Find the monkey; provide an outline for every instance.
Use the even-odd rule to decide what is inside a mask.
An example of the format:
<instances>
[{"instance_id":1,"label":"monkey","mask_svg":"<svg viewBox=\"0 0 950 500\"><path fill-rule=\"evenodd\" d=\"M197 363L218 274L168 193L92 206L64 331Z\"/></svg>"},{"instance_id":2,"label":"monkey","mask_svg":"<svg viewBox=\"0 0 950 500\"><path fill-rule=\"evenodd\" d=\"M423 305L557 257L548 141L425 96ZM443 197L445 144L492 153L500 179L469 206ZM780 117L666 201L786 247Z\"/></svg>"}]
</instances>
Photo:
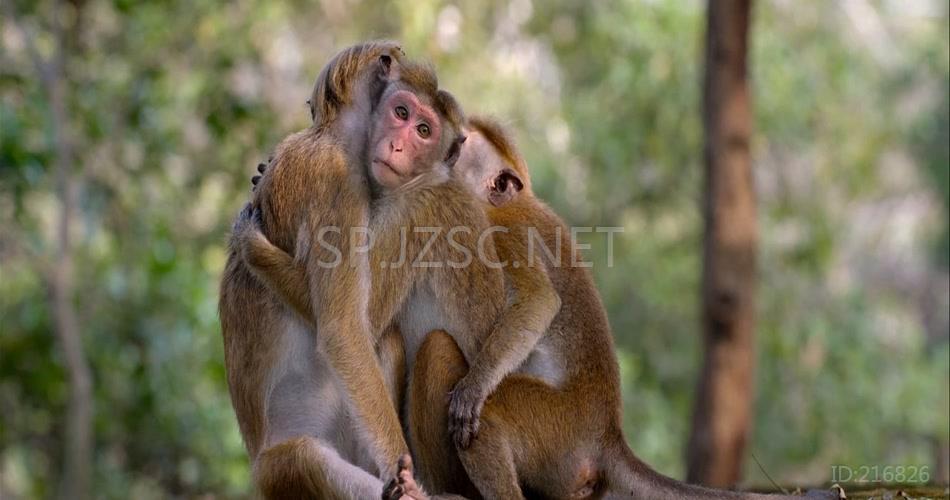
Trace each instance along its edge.
<instances>
[{"instance_id":1,"label":"monkey","mask_svg":"<svg viewBox=\"0 0 950 500\"><path fill-rule=\"evenodd\" d=\"M352 230L368 226L369 187L366 181L369 117L387 88L431 97L442 106L429 107L433 127L446 130L407 155L410 161L441 161L457 142L458 126L447 117L461 115L453 98L436 93L431 69L405 61L400 47L392 42L371 42L344 49L327 64L318 78L310 101L314 125L283 140L276 149L272 168L260 179L248 208L238 218L233 230L228 261L222 280L219 304L229 388L235 412L251 460L255 486L268 498L307 497L366 498L379 496L383 478L394 477L399 457L408 451L394 406L392 384L388 384L379 360L400 364L399 343L380 338L384 329L372 330L367 313L367 258L357 252L342 254L339 265L323 266L333 255L326 243L343 249L360 248L366 237ZM265 287L239 253L248 213L255 214L265 235L285 250L295 249L306 271L307 299L288 307ZM320 241L318 231L328 227L341 229ZM298 313L306 311L312 320L301 319Z\"/></svg>"},{"instance_id":2,"label":"monkey","mask_svg":"<svg viewBox=\"0 0 950 500\"><path fill-rule=\"evenodd\" d=\"M526 358L524 367L502 379L483 405L476 436L461 440L446 418L452 411L460 382L471 375L465 356L445 331L435 331L425 339L411 367L408 425L411 444L435 490L465 489L465 475L485 498L524 498L524 493L545 498L730 499L779 499L783 496L716 490L682 483L653 470L633 453L624 439L619 371L607 316L588 268L576 265L583 258L565 234L570 234L564 222L531 191L527 166L507 132L494 120L471 116L465 130L467 139L456 166L485 207L492 224L507 227L510 231L493 233L498 258L510 264L504 270L516 288L522 282L516 275L541 272L531 266L544 268L561 300L561 307L543 336L519 346L502 346L522 354L511 359ZM539 250L540 266L535 263L531 245L535 236L554 253ZM445 450L450 434L455 433L456 460ZM428 436L434 447L411 442L414 436ZM831 492L815 492L814 497L831 497ZM469 405L467 410L478 413L478 405ZM522 350L532 344L530 356Z\"/></svg>"},{"instance_id":3,"label":"monkey","mask_svg":"<svg viewBox=\"0 0 950 500\"><path fill-rule=\"evenodd\" d=\"M492 260L492 247L482 248L479 236L487 226L487 221L463 186L453 182L449 172L463 139L457 136L462 114L451 95L438 90L434 73L401 65L399 79L386 87L371 121L374 125L370 137L372 159L367 177L373 197L371 228L375 229L384 250L374 255L394 256L404 250L414 265L427 249L444 260L484 249ZM430 270L412 265L390 265L378 258L381 270L374 270L369 315L371 331L380 331L397 319L405 341L407 357L411 357L432 323L461 333L458 342L473 357L504 302L502 274L480 261L465 272L448 269ZM419 235L417 228L448 228L460 223L465 230L456 239L431 245L432 240ZM435 144L444 144L446 137L453 137L455 156L450 151L436 169L430 161L420 161ZM266 236L260 233L249 237L243 226L235 229L236 249L247 263L257 262L253 253L241 251L242 243ZM436 114L457 116L451 128L435 118ZM402 88L406 80L424 82L413 89ZM258 189L267 186L269 173L259 180ZM310 286L311 302L317 303L313 296L321 287ZM399 238L406 228L413 231L408 240ZM261 281L267 282L259 267L253 272ZM434 297L455 297L454 301L438 300ZM470 307L471 298L480 307ZM275 164L282 154L279 147ZM307 262L308 268L313 261L312 255ZM301 259L298 246L296 260Z\"/></svg>"},{"instance_id":4,"label":"monkey","mask_svg":"<svg viewBox=\"0 0 950 500\"><path fill-rule=\"evenodd\" d=\"M758 496L693 487L658 474L637 458L627 446L622 432L619 373L606 315L588 270L573 265L580 256L562 237L568 231L559 217L532 194L526 165L503 129L491 119L473 118L468 121L467 138L455 168L456 176L484 206L492 224L510 229L493 235L497 257L511 266L505 268L506 286L517 296L543 296L556 288L554 301L560 306L562 295L567 309L554 308L558 318L553 324L535 311L543 328L522 337L496 336L506 329L497 325L474 359L456 344L460 336L437 330L430 334L416 354L409 354L412 375L409 391L409 439L421 465L419 472L424 484L436 491L453 491L490 498L520 498L523 486L529 492L551 498L594 498L607 495L640 498L754 498ZM283 259L286 263L270 282L278 290L300 273L292 267L290 257L261 237L257 237L250 250L261 261ZM397 482L403 490L389 486L384 498L425 497L408 472L412 463L402 457ZM529 239L533 228L545 247L558 250L542 264L532 256ZM487 365L496 368L495 378L469 369L485 357L505 360ZM484 431L479 436L478 414L488 394ZM519 315L515 308L510 308L499 323ZM372 263L381 263L378 256L386 251L371 250ZM520 312L531 317L531 307Z\"/></svg>"},{"instance_id":5,"label":"monkey","mask_svg":"<svg viewBox=\"0 0 950 500\"><path fill-rule=\"evenodd\" d=\"M561 304L544 274L530 273L520 291L537 289L537 293L521 293L509 300L505 298L504 273L488 264L495 262L492 247L480 247L488 227L484 212L460 179L452 175L448 162L433 170L419 170L399 164L400 150L412 148L413 137L439 133L426 124L412 129L407 125L414 122L417 107L423 116L425 109L412 102L411 95L389 94L387 90L378 109L393 112L378 119L374 113L371 143L376 147L369 178L374 195L371 210L371 226L375 241L370 250L372 283L369 317L375 331L396 320L403 335L408 365L424 336L437 327L454 333L456 341L473 365L484 367L484 384L495 384L522 361L515 350L489 348L486 338L494 345L502 346L504 338L522 335L527 339L540 337ZM288 254L268 241L264 234L244 227L242 255L258 276L289 303L305 301L299 297L307 289L299 283L301 269ZM459 229L451 238L425 238L416 234L418 228ZM394 495L425 495L412 484L411 480L397 482ZM464 268L441 265L463 258L465 252L484 251L485 255L469 260ZM435 257L435 267L415 266L426 251ZM473 376L471 398L487 394L492 388L483 389L473 382L483 382ZM403 252L412 265L393 265L387 260ZM505 307L498 325L494 320ZM408 140L404 138L406 130L412 132ZM391 137L389 129L399 131ZM401 480L405 471L403 466L399 475Z\"/></svg>"}]
</instances>

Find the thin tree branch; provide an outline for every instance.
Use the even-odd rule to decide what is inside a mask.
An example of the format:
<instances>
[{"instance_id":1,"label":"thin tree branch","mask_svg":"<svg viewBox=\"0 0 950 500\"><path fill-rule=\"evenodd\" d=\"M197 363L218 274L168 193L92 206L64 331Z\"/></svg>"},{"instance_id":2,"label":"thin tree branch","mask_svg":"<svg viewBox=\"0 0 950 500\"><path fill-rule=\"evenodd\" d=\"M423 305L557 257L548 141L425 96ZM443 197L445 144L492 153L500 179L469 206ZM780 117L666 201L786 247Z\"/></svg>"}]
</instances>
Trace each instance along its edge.
<instances>
[{"instance_id":1,"label":"thin tree branch","mask_svg":"<svg viewBox=\"0 0 950 500\"><path fill-rule=\"evenodd\" d=\"M66 417L66 438L60 498L87 499L89 494L92 453L92 377L83 349L79 324L74 303L74 269L72 257L71 230L73 216L76 210L76 184L73 174L73 148L69 134L67 106L67 83L65 78L66 46L64 32L60 17L63 8L59 1L54 7L53 22L54 52L49 61L44 60L37 49L32 31L20 22L10 2L2 2L5 15L22 34L27 51L34 64L48 98L54 151L56 190L61 202L57 227L56 256L48 277L56 334L64 354L69 381L70 392Z\"/></svg>"}]
</instances>

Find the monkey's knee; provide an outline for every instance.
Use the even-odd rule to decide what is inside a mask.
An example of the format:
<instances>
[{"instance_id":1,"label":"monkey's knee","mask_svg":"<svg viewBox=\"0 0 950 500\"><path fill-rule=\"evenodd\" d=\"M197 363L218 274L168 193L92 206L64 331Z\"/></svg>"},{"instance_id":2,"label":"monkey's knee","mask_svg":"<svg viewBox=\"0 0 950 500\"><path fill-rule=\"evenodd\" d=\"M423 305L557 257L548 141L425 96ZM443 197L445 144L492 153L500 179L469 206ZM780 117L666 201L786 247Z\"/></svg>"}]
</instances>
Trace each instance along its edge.
<instances>
[{"instance_id":1,"label":"monkey's knee","mask_svg":"<svg viewBox=\"0 0 950 500\"><path fill-rule=\"evenodd\" d=\"M452 337L442 330L436 330L429 334L419 350L414 363L410 389L415 400L413 404L427 408L434 414L440 414L447 410L448 398L448 393L455 385L468 371L468 366L463 355Z\"/></svg>"},{"instance_id":2,"label":"monkey's knee","mask_svg":"<svg viewBox=\"0 0 950 500\"><path fill-rule=\"evenodd\" d=\"M409 393L409 409L408 420L410 444L418 464L419 478L430 488L438 492L462 492L477 497L477 492L468 480L464 470L455 452L452 440L448 433L448 394L460 378L464 376L468 368L463 355L453 339L445 331L437 330L429 334L418 351L413 367Z\"/></svg>"},{"instance_id":3,"label":"monkey's knee","mask_svg":"<svg viewBox=\"0 0 950 500\"><path fill-rule=\"evenodd\" d=\"M323 464L319 444L314 438L305 436L289 440L268 448L258 456L253 469L254 481L263 498L272 499L310 498L327 491L328 487L322 476Z\"/></svg>"},{"instance_id":4,"label":"monkey's knee","mask_svg":"<svg viewBox=\"0 0 950 500\"><path fill-rule=\"evenodd\" d=\"M414 370L424 381L429 382L436 380L443 381L448 378L452 380L452 384L467 373L468 366L462 353L455 341L449 334L442 330L436 330L429 333L419 350L416 357Z\"/></svg>"},{"instance_id":5,"label":"monkey's knee","mask_svg":"<svg viewBox=\"0 0 950 500\"><path fill-rule=\"evenodd\" d=\"M410 425L420 431L424 428L429 432L436 430L438 435L443 435L447 420L448 393L465 374L468 367L462 354L455 342L447 333L441 330L437 330L430 333L418 351L412 370L410 388Z\"/></svg>"}]
</instances>

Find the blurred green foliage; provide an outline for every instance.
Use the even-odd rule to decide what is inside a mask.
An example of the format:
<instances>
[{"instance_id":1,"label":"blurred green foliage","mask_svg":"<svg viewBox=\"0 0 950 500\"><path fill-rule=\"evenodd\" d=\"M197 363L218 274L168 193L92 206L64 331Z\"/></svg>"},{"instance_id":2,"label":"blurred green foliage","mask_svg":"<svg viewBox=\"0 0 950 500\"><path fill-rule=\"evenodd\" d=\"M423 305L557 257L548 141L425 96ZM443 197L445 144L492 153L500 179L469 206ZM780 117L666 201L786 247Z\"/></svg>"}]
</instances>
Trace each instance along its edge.
<instances>
[{"instance_id":1,"label":"blurred green foliage","mask_svg":"<svg viewBox=\"0 0 950 500\"><path fill-rule=\"evenodd\" d=\"M95 492L102 498L248 495L249 470L226 390L216 302L228 225L249 192L252 169L284 135L308 125L305 100L314 76L337 48L375 36L400 39L410 55L433 60L444 86L456 93L469 112L496 114L513 128L531 167L536 188L572 225L621 227L608 268L605 234L589 234L596 276L620 350L628 437L637 453L665 473L682 477L682 459L699 356L698 309L702 222L700 210L702 142L700 112L704 17L703 3L635 0L581 3L477 0L459 4L430 0L382 5L356 0L327 0L320 3L88 0L79 12L68 4L61 13L76 36L67 62L69 133L76 147L81 208L75 215L76 295L85 349L95 378ZM945 1L756 2L750 58L755 108L754 157L759 200L760 268L756 420L749 448L779 482L819 484L829 480L831 464L933 465L933 445L950 441L950 352L947 341L949 51ZM53 257L56 206L48 102L24 46L24 26L43 55L50 51L51 2L13 2L18 17L0 22L0 338L0 494L31 498L51 496L60 467L67 395L61 351L54 339L44 270ZM748 485L766 481L751 461L746 468Z\"/></svg>"}]
</instances>

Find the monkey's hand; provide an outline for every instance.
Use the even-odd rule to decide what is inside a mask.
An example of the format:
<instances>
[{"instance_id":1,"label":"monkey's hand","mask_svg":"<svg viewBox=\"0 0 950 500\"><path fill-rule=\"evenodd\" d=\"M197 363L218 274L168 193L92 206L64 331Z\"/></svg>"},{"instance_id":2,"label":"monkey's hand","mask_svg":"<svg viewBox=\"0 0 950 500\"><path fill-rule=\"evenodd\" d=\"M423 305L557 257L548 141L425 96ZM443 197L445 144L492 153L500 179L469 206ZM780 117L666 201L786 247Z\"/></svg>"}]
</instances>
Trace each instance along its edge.
<instances>
[{"instance_id":1,"label":"monkey's hand","mask_svg":"<svg viewBox=\"0 0 950 500\"><path fill-rule=\"evenodd\" d=\"M468 375L458 381L450 393L449 406L449 431L452 436L457 447L464 449L469 447L473 439L477 436L480 424L480 415L488 395L484 391L481 384L477 383Z\"/></svg>"},{"instance_id":2,"label":"monkey's hand","mask_svg":"<svg viewBox=\"0 0 950 500\"><path fill-rule=\"evenodd\" d=\"M270 156L266 162L262 162L257 165L258 174L256 174L251 178L252 186L252 191L256 190L256 188L267 168L273 159L273 156Z\"/></svg>"},{"instance_id":3,"label":"monkey's hand","mask_svg":"<svg viewBox=\"0 0 950 500\"><path fill-rule=\"evenodd\" d=\"M247 203L240 212L232 227L231 244L233 250L247 260L248 253L253 247L255 240L259 238L267 239L261 231L261 217L260 210Z\"/></svg>"}]
</instances>

